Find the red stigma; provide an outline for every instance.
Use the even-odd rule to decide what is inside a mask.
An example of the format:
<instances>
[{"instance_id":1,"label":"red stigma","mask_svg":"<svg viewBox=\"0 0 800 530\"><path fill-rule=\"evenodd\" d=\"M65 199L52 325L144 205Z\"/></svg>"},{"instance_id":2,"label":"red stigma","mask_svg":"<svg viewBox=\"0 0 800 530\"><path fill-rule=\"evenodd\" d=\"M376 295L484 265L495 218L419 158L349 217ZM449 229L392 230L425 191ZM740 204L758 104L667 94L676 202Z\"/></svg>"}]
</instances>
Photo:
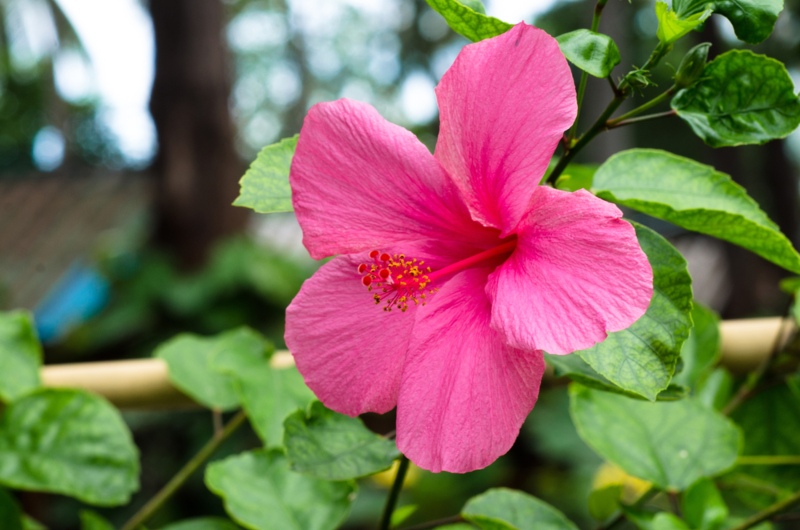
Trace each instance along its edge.
<instances>
[{"instance_id":1,"label":"red stigma","mask_svg":"<svg viewBox=\"0 0 800 530\"><path fill-rule=\"evenodd\" d=\"M375 291L373 298L376 304L385 303L384 311L390 311L395 306L403 312L407 311L409 303L420 304L425 304L424 300L427 292L432 292L436 290L427 288L431 281L428 275L431 271L431 267L424 267L424 261L419 261L415 258L408 259L402 254L391 254L374 250L369 253L372 263L361 263L357 269L361 277L361 283L371 291Z\"/></svg>"}]
</instances>

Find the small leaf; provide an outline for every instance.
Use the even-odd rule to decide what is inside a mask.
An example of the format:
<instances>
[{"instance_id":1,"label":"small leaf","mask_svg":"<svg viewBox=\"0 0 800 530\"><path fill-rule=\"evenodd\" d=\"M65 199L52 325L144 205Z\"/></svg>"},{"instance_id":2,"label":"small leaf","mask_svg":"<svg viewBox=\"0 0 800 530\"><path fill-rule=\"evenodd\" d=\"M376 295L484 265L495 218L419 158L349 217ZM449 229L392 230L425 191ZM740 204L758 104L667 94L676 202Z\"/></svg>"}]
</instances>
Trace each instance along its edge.
<instances>
[{"instance_id":1,"label":"small leaf","mask_svg":"<svg viewBox=\"0 0 800 530\"><path fill-rule=\"evenodd\" d=\"M176 522L160 529L161 530L241 530L238 526L226 519L215 517L204 517Z\"/></svg>"},{"instance_id":2,"label":"small leaf","mask_svg":"<svg viewBox=\"0 0 800 530\"><path fill-rule=\"evenodd\" d=\"M138 486L138 453L130 434L118 411L102 398L84 391L47 389L37 391L11 403L6 409L0 422L0 483L12 488L59 493L73 497L90 504L107 506L125 504Z\"/></svg>"},{"instance_id":3,"label":"small leaf","mask_svg":"<svg viewBox=\"0 0 800 530\"><path fill-rule=\"evenodd\" d=\"M81 510L79 515L81 523L81 530L114 530L114 526L102 516L91 510Z\"/></svg>"},{"instance_id":4,"label":"small leaf","mask_svg":"<svg viewBox=\"0 0 800 530\"><path fill-rule=\"evenodd\" d=\"M611 74L612 70L621 60L619 49L610 36L584 29L580 29L558 36L556 39L562 52L569 61L582 70L596 77L603 78Z\"/></svg>"},{"instance_id":5,"label":"small leaf","mask_svg":"<svg viewBox=\"0 0 800 530\"><path fill-rule=\"evenodd\" d=\"M394 528L400 525L418 510L418 506L414 505L405 505L399 507L394 510L390 519L390 528Z\"/></svg>"},{"instance_id":6,"label":"small leaf","mask_svg":"<svg viewBox=\"0 0 800 530\"><path fill-rule=\"evenodd\" d=\"M596 371L613 383L627 391L638 394L650 400L655 400L660 392L667 388L674 371L682 346L690 331L692 302L691 279L686 268L686 262L677 250L663 238L651 230L640 225L634 225L640 243L653 269L654 293L646 313L627 329L609 334L606 340L589 349L580 351L578 355Z\"/></svg>"},{"instance_id":7,"label":"small leaf","mask_svg":"<svg viewBox=\"0 0 800 530\"><path fill-rule=\"evenodd\" d=\"M331 411L318 401L313 403L308 414L302 409L289 416L284 423L284 444L293 470L326 480L345 480L366 476L389 469L399 454L394 441L387 440L367 429L359 418L353 418Z\"/></svg>"},{"instance_id":8,"label":"small leaf","mask_svg":"<svg viewBox=\"0 0 800 530\"><path fill-rule=\"evenodd\" d=\"M623 506L623 511L628 519L640 530L691 530L686 523L673 514L666 512L652 512L633 507Z\"/></svg>"},{"instance_id":9,"label":"small leaf","mask_svg":"<svg viewBox=\"0 0 800 530\"><path fill-rule=\"evenodd\" d=\"M713 369L721 355L720 346L719 317L711 310L695 302L692 311L692 320L694 324L687 340L682 346L681 357L683 364L683 370L674 377L673 382L695 388Z\"/></svg>"},{"instance_id":10,"label":"small leaf","mask_svg":"<svg viewBox=\"0 0 800 530\"><path fill-rule=\"evenodd\" d=\"M207 467L205 481L211 491L223 498L226 510L232 518L248 528L256 530L332 530L338 527L348 513L351 495L356 486L349 482L328 482L292 472L284 455L278 450L266 451L260 450L239 454L211 464Z\"/></svg>"},{"instance_id":11,"label":"small leaf","mask_svg":"<svg viewBox=\"0 0 800 530\"><path fill-rule=\"evenodd\" d=\"M190 334L181 334L158 347L153 356L162 359L168 364L170 380L182 391L207 407L222 410L230 410L239 406L239 398L234 385L234 380L230 375L221 373L212 366L212 361L218 353L230 350L240 350L253 351L257 356L269 347L258 334L247 328L240 328L212 337L202 337Z\"/></svg>"},{"instance_id":12,"label":"small leaf","mask_svg":"<svg viewBox=\"0 0 800 530\"><path fill-rule=\"evenodd\" d=\"M658 21L657 37L662 44L671 44L703 24L708 17L713 13L713 9L707 8L703 11L682 17L678 15L675 11L670 10L668 5L664 2L657 2L655 6L656 14Z\"/></svg>"},{"instance_id":13,"label":"small leaf","mask_svg":"<svg viewBox=\"0 0 800 530\"><path fill-rule=\"evenodd\" d=\"M296 147L298 136L296 135L263 148L240 181L240 194L232 205L250 208L259 213L287 212L293 210L291 199L291 189L289 183L289 173L292 159Z\"/></svg>"},{"instance_id":14,"label":"small leaf","mask_svg":"<svg viewBox=\"0 0 800 530\"><path fill-rule=\"evenodd\" d=\"M219 350L211 360L214 369L230 375L234 380L235 389L253 427L267 447L275 447L281 445L284 434L283 422L288 415L299 409L305 410L315 397L294 366L278 369L272 367L269 363L272 351L267 351L263 348L256 348Z\"/></svg>"},{"instance_id":15,"label":"small leaf","mask_svg":"<svg viewBox=\"0 0 800 530\"><path fill-rule=\"evenodd\" d=\"M554 185L558 189L569 191L576 191L579 189L591 189L593 178L598 166L592 165L569 164L562 174L558 177Z\"/></svg>"},{"instance_id":16,"label":"small leaf","mask_svg":"<svg viewBox=\"0 0 800 530\"><path fill-rule=\"evenodd\" d=\"M461 516L466 520L485 530L577 530L576 525L570 521L558 510L546 503L532 496L520 491L504 488L494 488L469 500L461 511Z\"/></svg>"},{"instance_id":17,"label":"small leaf","mask_svg":"<svg viewBox=\"0 0 800 530\"><path fill-rule=\"evenodd\" d=\"M512 25L495 18L488 16L473 9L456 0L426 0L429 6L443 17L452 30L474 42L500 35L510 29Z\"/></svg>"},{"instance_id":18,"label":"small leaf","mask_svg":"<svg viewBox=\"0 0 800 530\"><path fill-rule=\"evenodd\" d=\"M614 155L598 169L594 177L593 190L600 197L670 222L687 229L710 235L741 246L790 271L800 272L800 256L789 241L742 187L732 181L728 175L715 171L712 167L663 151L651 149L632 149Z\"/></svg>"},{"instance_id":19,"label":"small leaf","mask_svg":"<svg viewBox=\"0 0 800 530\"><path fill-rule=\"evenodd\" d=\"M720 493L713 482L707 478L703 478L694 483L683 495L682 502L684 516L690 527L697 530L718 530L728 517L728 509Z\"/></svg>"},{"instance_id":20,"label":"small leaf","mask_svg":"<svg viewBox=\"0 0 800 530\"><path fill-rule=\"evenodd\" d=\"M751 44L756 44L766 39L772 32L776 21L783 8L783 0L719 0L715 1L705 0L673 0L673 5L677 13L682 16L690 15L711 6L715 11L729 19L734 28L736 34L739 39Z\"/></svg>"},{"instance_id":21,"label":"small leaf","mask_svg":"<svg viewBox=\"0 0 800 530\"><path fill-rule=\"evenodd\" d=\"M722 54L706 65L701 79L692 86L678 92L671 102L671 106L703 141L713 147L758 144L785 137L800 125L800 100L794 92L794 84L784 65L777 60L745 50L734 50Z\"/></svg>"},{"instance_id":22,"label":"small leaf","mask_svg":"<svg viewBox=\"0 0 800 530\"><path fill-rule=\"evenodd\" d=\"M5 313L0 313L0 401L9 402L35 389L41 385L39 372L42 361L42 350L36 335L30 314L23 311L16 311Z\"/></svg>"},{"instance_id":23,"label":"small leaf","mask_svg":"<svg viewBox=\"0 0 800 530\"><path fill-rule=\"evenodd\" d=\"M731 467L737 459L741 438L739 430L730 420L691 399L667 403L651 403L633 400L613 394L596 391L574 384L570 386L571 414L581 438L599 454L632 475L651 482L661 489L683 490L699 478L713 476Z\"/></svg>"},{"instance_id":24,"label":"small leaf","mask_svg":"<svg viewBox=\"0 0 800 530\"><path fill-rule=\"evenodd\" d=\"M701 403L710 408L717 410L722 410L729 400L732 394L734 381L732 376L723 368L716 368L700 383L696 389L696 399Z\"/></svg>"},{"instance_id":25,"label":"small leaf","mask_svg":"<svg viewBox=\"0 0 800 530\"><path fill-rule=\"evenodd\" d=\"M623 484L614 484L595 489L590 492L588 503L588 509L591 516L598 521L604 521L612 516L619 508L619 504L624 488Z\"/></svg>"},{"instance_id":26,"label":"small leaf","mask_svg":"<svg viewBox=\"0 0 800 530\"><path fill-rule=\"evenodd\" d=\"M16 501L9 492L1 488L0 489L0 521L4 530L23 530L23 526L22 513Z\"/></svg>"}]
</instances>

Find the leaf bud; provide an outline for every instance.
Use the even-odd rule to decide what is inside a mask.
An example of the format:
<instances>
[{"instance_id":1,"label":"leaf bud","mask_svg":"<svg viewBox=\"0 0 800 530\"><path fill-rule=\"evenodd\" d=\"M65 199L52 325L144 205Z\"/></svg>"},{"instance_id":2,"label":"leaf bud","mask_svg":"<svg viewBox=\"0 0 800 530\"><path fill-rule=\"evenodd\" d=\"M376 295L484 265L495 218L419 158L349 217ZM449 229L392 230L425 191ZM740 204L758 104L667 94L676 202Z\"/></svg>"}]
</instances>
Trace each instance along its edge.
<instances>
[{"instance_id":1,"label":"leaf bud","mask_svg":"<svg viewBox=\"0 0 800 530\"><path fill-rule=\"evenodd\" d=\"M682 60L675 75L675 81L678 88L685 88L694 84L701 76L705 67L709 49L712 44L707 42L696 45L688 51Z\"/></svg>"}]
</instances>

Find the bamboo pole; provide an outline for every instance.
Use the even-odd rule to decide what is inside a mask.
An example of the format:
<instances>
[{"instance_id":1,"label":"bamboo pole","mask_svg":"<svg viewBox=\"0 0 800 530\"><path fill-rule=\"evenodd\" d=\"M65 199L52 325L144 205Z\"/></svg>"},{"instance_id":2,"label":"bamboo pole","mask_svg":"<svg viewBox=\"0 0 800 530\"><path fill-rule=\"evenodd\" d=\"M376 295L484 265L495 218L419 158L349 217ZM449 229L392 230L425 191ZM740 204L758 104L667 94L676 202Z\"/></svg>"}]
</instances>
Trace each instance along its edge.
<instances>
[{"instance_id":1,"label":"bamboo pole","mask_svg":"<svg viewBox=\"0 0 800 530\"><path fill-rule=\"evenodd\" d=\"M61 388L82 388L102 395L121 409L139 409L150 410L192 408L200 406L172 385L169 379L166 363L160 359L131 360L54 365L45 366L42 371L43 384L48 387ZM723 321L720 326L721 338L722 364L735 373L744 373L754 369L771 351L780 333L785 334L781 341L797 330L794 326L782 326L783 319L774 317ZM270 363L278 368L293 366L293 357L286 350L275 352Z\"/></svg>"}]
</instances>

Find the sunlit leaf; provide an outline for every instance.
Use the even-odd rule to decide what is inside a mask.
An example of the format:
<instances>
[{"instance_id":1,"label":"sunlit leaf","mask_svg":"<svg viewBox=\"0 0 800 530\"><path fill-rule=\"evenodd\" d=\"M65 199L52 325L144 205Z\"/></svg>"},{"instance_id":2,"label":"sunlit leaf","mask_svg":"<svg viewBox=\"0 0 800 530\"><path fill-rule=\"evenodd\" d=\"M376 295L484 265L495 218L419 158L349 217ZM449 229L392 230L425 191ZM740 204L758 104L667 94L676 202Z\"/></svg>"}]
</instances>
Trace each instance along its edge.
<instances>
[{"instance_id":1,"label":"sunlit leaf","mask_svg":"<svg viewBox=\"0 0 800 530\"><path fill-rule=\"evenodd\" d=\"M578 353L594 370L622 389L638 394L650 400L655 400L661 391L667 388L674 371L682 346L690 331L692 302L691 279L686 268L686 262L677 250L663 238L653 231L640 225L635 225L636 234L653 270L654 293L646 313L627 329L609 334L605 341Z\"/></svg>"},{"instance_id":2,"label":"sunlit leaf","mask_svg":"<svg viewBox=\"0 0 800 530\"><path fill-rule=\"evenodd\" d=\"M493 17L488 16L456 0L426 0L429 6L441 15L454 31L474 42L500 35L510 29L512 25Z\"/></svg>"},{"instance_id":3,"label":"sunlit leaf","mask_svg":"<svg viewBox=\"0 0 800 530\"><path fill-rule=\"evenodd\" d=\"M40 377L39 372L42 361L42 351L29 313L22 311L16 311L5 313L0 313L0 402L4 401L8 402L40 386Z\"/></svg>"},{"instance_id":4,"label":"sunlit leaf","mask_svg":"<svg viewBox=\"0 0 800 530\"><path fill-rule=\"evenodd\" d=\"M338 527L348 513L351 495L356 485L350 482L334 482L321 480L290 471L286 457L279 450L267 451L258 450L239 454L210 464L206 471L205 481L211 491L223 498L226 510L232 518L247 528L258 530L332 530Z\"/></svg>"},{"instance_id":5,"label":"sunlit leaf","mask_svg":"<svg viewBox=\"0 0 800 530\"><path fill-rule=\"evenodd\" d=\"M37 391L11 403L5 410L0 421L0 483L12 488L65 494L94 505L119 505L128 502L131 493L138 488L138 453L130 434L118 411L102 398L84 391L47 389Z\"/></svg>"},{"instance_id":6,"label":"sunlit leaf","mask_svg":"<svg viewBox=\"0 0 800 530\"><path fill-rule=\"evenodd\" d=\"M780 61L745 50L732 50L719 56L705 66L702 78L692 86L678 92L671 102L671 106L699 137L712 147L758 144L785 137L800 125L800 100L794 91L794 84L785 67Z\"/></svg>"},{"instance_id":7,"label":"sunlit leaf","mask_svg":"<svg viewBox=\"0 0 800 530\"><path fill-rule=\"evenodd\" d=\"M676 12L682 17L691 16L696 13L710 8L729 19L738 38L751 44L756 44L767 38L772 32L776 21L783 8L784 0L673 0L673 6Z\"/></svg>"},{"instance_id":8,"label":"sunlit leaf","mask_svg":"<svg viewBox=\"0 0 800 530\"><path fill-rule=\"evenodd\" d=\"M712 8L707 8L703 11L682 17L678 15L675 11L670 10L668 5L664 2L657 2L655 5L656 14L658 22L657 36L660 42L664 44L671 44L685 35L703 24L713 12Z\"/></svg>"},{"instance_id":9,"label":"sunlit leaf","mask_svg":"<svg viewBox=\"0 0 800 530\"><path fill-rule=\"evenodd\" d=\"M729 419L691 399L669 402L652 403L634 400L614 394L596 391L574 384L570 388L572 418L583 440L599 454L632 475L651 482L662 489L683 490L700 478L714 476L734 466L741 442L741 432Z\"/></svg>"},{"instance_id":10,"label":"sunlit leaf","mask_svg":"<svg viewBox=\"0 0 800 530\"><path fill-rule=\"evenodd\" d=\"M298 137L296 135L263 148L240 181L240 194L232 205L250 208L259 213L268 213L292 211L291 190L289 183L289 172Z\"/></svg>"},{"instance_id":11,"label":"sunlit leaf","mask_svg":"<svg viewBox=\"0 0 800 530\"><path fill-rule=\"evenodd\" d=\"M596 171L593 182L593 190L600 197L670 222L685 228L719 238L741 246L790 271L800 272L800 256L789 241L746 192L727 175L716 171L712 167L663 151L651 149L632 149L614 155Z\"/></svg>"},{"instance_id":12,"label":"sunlit leaf","mask_svg":"<svg viewBox=\"0 0 800 530\"><path fill-rule=\"evenodd\" d=\"M463 518L484 530L577 530L577 526L566 518L561 512L548 504L534 497L523 492L505 488L494 488L469 500L460 513Z\"/></svg>"},{"instance_id":13,"label":"sunlit leaf","mask_svg":"<svg viewBox=\"0 0 800 530\"><path fill-rule=\"evenodd\" d=\"M562 52L569 61L582 70L596 77L602 78L607 77L621 60L619 49L610 36L584 29L580 29L558 36L556 39Z\"/></svg>"}]
</instances>

